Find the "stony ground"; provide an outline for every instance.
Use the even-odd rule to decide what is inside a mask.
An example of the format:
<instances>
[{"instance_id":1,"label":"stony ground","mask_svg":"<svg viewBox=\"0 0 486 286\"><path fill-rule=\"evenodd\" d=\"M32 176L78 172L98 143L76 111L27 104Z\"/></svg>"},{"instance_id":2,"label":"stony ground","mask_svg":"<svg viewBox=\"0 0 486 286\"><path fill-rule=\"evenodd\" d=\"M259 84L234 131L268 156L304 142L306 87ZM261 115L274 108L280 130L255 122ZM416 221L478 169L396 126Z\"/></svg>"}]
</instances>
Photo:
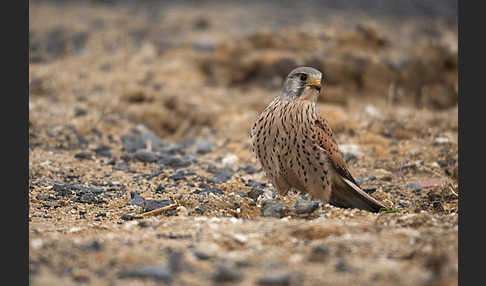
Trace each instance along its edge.
<instances>
[{"instance_id":1,"label":"stony ground","mask_svg":"<svg viewBox=\"0 0 486 286\"><path fill-rule=\"evenodd\" d=\"M32 285L68 285L75 284L112 285L217 285L457 285L458 269L457 98L457 26L443 19L398 19L362 16L344 12L296 18L288 17L288 10L275 9L274 14L253 5L199 5L192 3L138 7L107 4L66 4L32 1L29 10L29 86L29 198L30 280ZM375 214L357 210L335 208L294 192L284 197L278 196L248 148L248 130L257 115L279 91L283 78L294 66L309 65L323 70L325 86L319 102L319 112L329 120L351 171L363 189L387 204L391 210Z\"/></svg>"}]
</instances>

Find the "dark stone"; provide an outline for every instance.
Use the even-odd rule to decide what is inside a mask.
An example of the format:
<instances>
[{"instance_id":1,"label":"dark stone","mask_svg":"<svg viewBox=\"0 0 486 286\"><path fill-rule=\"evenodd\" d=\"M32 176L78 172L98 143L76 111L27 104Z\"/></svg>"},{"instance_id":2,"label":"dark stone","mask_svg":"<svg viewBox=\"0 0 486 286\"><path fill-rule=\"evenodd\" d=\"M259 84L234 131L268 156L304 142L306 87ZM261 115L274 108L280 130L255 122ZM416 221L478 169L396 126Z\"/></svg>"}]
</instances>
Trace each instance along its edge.
<instances>
[{"instance_id":1,"label":"dark stone","mask_svg":"<svg viewBox=\"0 0 486 286\"><path fill-rule=\"evenodd\" d=\"M168 155L166 155L157 161L157 164L163 165L167 167L176 168L181 168L190 166L192 164L192 160L186 156L187 157L179 158Z\"/></svg>"},{"instance_id":2,"label":"dark stone","mask_svg":"<svg viewBox=\"0 0 486 286\"><path fill-rule=\"evenodd\" d=\"M219 265L213 275L212 279L216 282L237 282L241 280L242 278L242 274L237 271L229 266L227 265Z\"/></svg>"},{"instance_id":3,"label":"dark stone","mask_svg":"<svg viewBox=\"0 0 486 286\"><path fill-rule=\"evenodd\" d=\"M259 196L263 194L263 190L261 189L254 188L252 189L247 193L248 197L252 198L255 202L257 200Z\"/></svg>"},{"instance_id":4,"label":"dark stone","mask_svg":"<svg viewBox=\"0 0 486 286\"><path fill-rule=\"evenodd\" d=\"M370 194L374 193L377 189L376 187L371 187L373 188L364 188L362 189L365 193Z\"/></svg>"},{"instance_id":5,"label":"dark stone","mask_svg":"<svg viewBox=\"0 0 486 286\"><path fill-rule=\"evenodd\" d=\"M72 41L73 39L73 44L76 52L79 53L83 52L85 49L86 42L89 36L87 32L79 32L74 35Z\"/></svg>"},{"instance_id":6,"label":"dark stone","mask_svg":"<svg viewBox=\"0 0 486 286\"><path fill-rule=\"evenodd\" d=\"M101 203L105 203L106 201L97 197L94 193L88 192L89 193L84 193L79 197L73 200L73 201L83 203L91 203L96 204Z\"/></svg>"},{"instance_id":7,"label":"dark stone","mask_svg":"<svg viewBox=\"0 0 486 286\"><path fill-rule=\"evenodd\" d=\"M130 214L125 214L121 216L121 219L127 221L133 220L134 218L134 216Z\"/></svg>"},{"instance_id":8,"label":"dark stone","mask_svg":"<svg viewBox=\"0 0 486 286\"><path fill-rule=\"evenodd\" d=\"M194 29L201 30L205 30L209 28L211 24L210 23L209 19L205 18L197 18L193 23L193 25Z\"/></svg>"},{"instance_id":9,"label":"dark stone","mask_svg":"<svg viewBox=\"0 0 486 286\"><path fill-rule=\"evenodd\" d=\"M133 205L138 205L136 206L144 207L145 199L138 194L137 192L133 191L131 193L130 191L131 200L126 204Z\"/></svg>"},{"instance_id":10,"label":"dark stone","mask_svg":"<svg viewBox=\"0 0 486 286\"><path fill-rule=\"evenodd\" d=\"M238 169L245 171L246 173L250 175L261 172L263 170L262 168L258 169L255 168L249 165L244 165Z\"/></svg>"},{"instance_id":11,"label":"dark stone","mask_svg":"<svg viewBox=\"0 0 486 286\"><path fill-rule=\"evenodd\" d=\"M102 249L102 245L96 240L95 240L90 243L81 245L80 247L82 250L89 251L98 251Z\"/></svg>"},{"instance_id":12,"label":"dark stone","mask_svg":"<svg viewBox=\"0 0 486 286\"><path fill-rule=\"evenodd\" d=\"M186 173L183 171L178 171L177 173L169 177L169 179L175 180L176 181L181 180L186 178Z\"/></svg>"},{"instance_id":13,"label":"dark stone","mask_svg":"<svg viewBox=\"0 0 486 286\"><path fill-rule=\"evenodd\" d=\"M155 191L157 193L162 194L166 192L165 189L166 188L162 185L158 185Z\"/></svg>"},{"instance_id":14,"label":"dark stone","mask_svg":"<svg viewBox=\"0 0 486 286\"><path fill-rule=\"evenodd\" d=\"M327 260L329 256L330 252L328 247L324 246L317 246L312 249L310 254L309 257L309 261L314 262L323 262Z\"/></svg>"},{"instance_id":15,"label":"dark stone","mask_svg":"<svg viewBox=\"0 0 486 286\"><path fill-rule=\"evenodd\" d=\"M75 114L73 114L77 117L83 116L87 114L86 110L82 108L79 108L79 107L75 109Z\"/></svg>"},{"instance_id":16,"label":"dark stone","mask_svg":"<svg viewBox=\"0 0 486 286\"><path fill-rule=\"evenodd\" d=\"M262 189L266 187L266 183L263 183L255 181L251 179L244 185L246 186L253 187L258 189Z\"/></svg>"},{"instance_id":17,"label":"dark stone","mask_svg":"<svg viewBox=\"0 0 486 286\"><path fill-rule=\"evenodd\" d=\"M103 145L101 145L94 149L95 153L101 156L111 158L112 156L111 151L110 153L111 148L109 146Z\"/></svg>"},{"instance_id":18,"label":"dark stone","mask_svg":"<svg viewBox=\"0 0 486 286\"><path fill-rule=\"evenodd\" d=\"M78 153L73 156L78 159L92 159L92 154L88 152L83 152L85 151Z\"/></svg>"},{"instance_id":19,"label":"dark stone","mask_svg":"<svg viewBox=\"0 0 486 286\"><path fill-rule=\"evenodd\" d=\"M335 270L338 272L352 272L353 270L353 268L349 265L342 259L340 258L335 265Z\"/></svg>"},{"instance_id":20,"label":"dark stone","mask_svg":"<svg viewBox=\"0 0 486 286\"><path fill-rule=\"evenodd\" d=\"M67 185L56 183L54 183L53 186L53 190L59 194L59 195L64 196L70 194L71 194L71 190Z\"/></svg>"},{"instance_id":21,"label":"dark stone","mask_svg":"<svg viewBox=\"0 0 486 286\"><path fill-rule=\"evenodd\" d=\"M291 277L289 273L283 272L285 273L269 274L264 276L258 280L257 284L261 286L289 286L291 281Z\"/></svg>"},{"instance_id":22,"label":"dark stone","mask_svg":"<svg viewBox=\"0 0 486 286\"><path fill-rule=\"evenodd\" d=\"M36 195L36 197L37 200L47 201L51 201L58 200L58 198L50 196L50 195L43 194L40 194Z\"/></svg>"},{"instance_id":23,"label":"dark stone","mask_svg":"<svg viewBox=\"0 0 486 286\"><path fill-rule=\"evenodd\" d=\"M194 251L193 254L200 260L209 260L211 257L207 254L203 252L198 251Z\"/></svg>"},{"instance_id":24,"label":"dark stone","mask_svg":"<svg viewBox=\"0 0 486 286\"><path fill-rule=\"evenodd\" d=\"M145 200L144 205L143 203L143 208L145 212L151 211L157 209L165 207L171 204L172 204L172 200L168 199L162 199L160 200Z\"/></svg>"},{"instance_id":25,"label":"dark stone","mask_svg":"<svg viewBox=\"0 0 486 286\"><path fill-rule=\"evenodd\" d=\"M252 201L248 203L248 206L256 206L257 205L255 201Z\"/></svg>"},{"instance_id":26,"label":"dark stone","mask_svg":"<svg viewBox=\"0 0 486 286\"><path fill-rule=\"evenodd\" d=\"M208 171L212 172L212 173L217 175L216 177L208 179L208 183L217 184L225 183L227 181L233 176L234 172L231 168L227 167L219 169L220 168L212 169L208 169Z\"/></svg>"},{"instance_id":27,"label":"dark stone","mask_svg":"<svg viewBox=\"0 0 486 286\"><path fill-rule=\"evenodd\" d=\"M65 30L61 28L56 28L48 33L46 39L46 45L47 53L54 58L63 56L65 54L66 50L67 35Z\"/></svg>"},{"instance_id":28,"label":"dark stone","mask_svg":"<svg viewBox=\"0 0 486 286\"><path fill-rule=\"evenodd\" d=\"M416 168L416 164L412 163L408 163L410 164L406 164L401 167L403 169L405 169Z\"/></svg>"},{"instance_id":29,"label":"dark stone","mask_svg":"<svg viewBox=\"0 0 486 286\"><path fill-rule=\"evenodd\" d=\"M400 153L396 150L391 150L389 153L393 155L396 155Z\"/></svg>"},{"instance_id":30,"label":"dark stone","mask_svg":"<svg viewBox=\"0 0 486 286\"><path fill-rule=\"evenodd\" d=\"M142 150L138 150L135 154L135 158L142 162L148 162L150 163L155 162L158 160L158 156L154 153L149 151Z\"/></svg>"},{"instance_id":31,"label":"dark stone","mask_svg":"<svg viewBox=\"0 0 486 286\"><path fill-rule=\"evenodd\" d=\"M294 206L296 214L302 214L311 213L315 211L319 206L319 202L317 201L311 201L301 200L297 200Z\"/></svg>"},{"instance_id":32,"label":"dark stone","mask_svg":"<svg viewBox=\"0 0 486 286\"><path fill-rule=\"evenodd\" d=\"M119 278L133 278L152 279L166 282L170 282L172 278L172 274L170 270L163 266L157 265L152 265L150 266L146 266L135 268L134 269L119 273Z\"/></svg>"},{"instance_id":33,"label":"dark stone","mask_svg":"<svg viewBox=\"0 0 486 286\"><path fill-rule=\"evenodd\" d=\"M265 201L265 202L261 210L262 214L262 216L266 217L270 217L281 218L286 214L286 210L285 209L281 204L273 202L274 201L268 200L270 201Z\"/></svg>"},{"instance_id":34,"label":"dark stone","mask_svg":"<svg viewBox=\"0 0 486 286\"><path fill-rule=\"evenodd\" d=\"M393 133L390 131L385 131L381 134L386 138L391 138L393 137Z\"/></svg>"},{"instance_id":35,"label":"dark stone","mask_svg":"<svg viewBox=\"0 0 486 286\"><path fill-rule=\"evenodd\" d=\"M57 203L45 203L44 202L43 207L49 208L53 207L51 208L56 208L61 207L61 205Z\"/></svg>"}]
</instances>

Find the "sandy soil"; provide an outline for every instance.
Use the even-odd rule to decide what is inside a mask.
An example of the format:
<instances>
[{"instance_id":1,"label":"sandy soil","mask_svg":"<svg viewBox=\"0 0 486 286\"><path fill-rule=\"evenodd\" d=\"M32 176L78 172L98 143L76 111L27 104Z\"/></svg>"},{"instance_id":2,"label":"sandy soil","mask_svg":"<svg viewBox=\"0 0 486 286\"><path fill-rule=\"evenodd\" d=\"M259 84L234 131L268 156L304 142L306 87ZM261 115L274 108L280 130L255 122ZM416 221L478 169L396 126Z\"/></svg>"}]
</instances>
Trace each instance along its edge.
<instances>
[{"instance_id":1,"label":"sandy soil","mask_svg":"<svg viewBox=\"0 0 486 286\"><path fill-rule=\"evenodd\" d=\"M292 18L285 9L270 12L255 5L198 5L192 2L158 7L103 4L55 4L38 0L30 3L29 128L29 199L30 281L32 285L61 285L82 284L105 285L214 285L458 285L458 212L457 27L444 19L398 19L343 12ZM395 210L376 214L353 209L342 209L314 201L294 191L284 197L278 196L249 149L248 131L254 119L278 93L285 75L298 65L309 65L323 70L325 83L318 110L329 120L350 169L362 188Z\"/></svg>"}]
</instances>

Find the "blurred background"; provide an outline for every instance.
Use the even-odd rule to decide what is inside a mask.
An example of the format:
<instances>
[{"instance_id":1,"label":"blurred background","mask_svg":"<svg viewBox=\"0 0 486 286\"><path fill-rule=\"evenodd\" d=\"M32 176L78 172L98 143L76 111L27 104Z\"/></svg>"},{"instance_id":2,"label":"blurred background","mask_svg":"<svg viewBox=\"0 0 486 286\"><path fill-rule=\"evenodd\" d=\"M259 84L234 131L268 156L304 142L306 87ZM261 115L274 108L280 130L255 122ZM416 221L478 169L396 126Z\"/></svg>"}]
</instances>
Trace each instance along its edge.
<instances>
[{"instance_id":1,"label":"blurred background","mask_svg":"<svg viewBox=\"0 0 486 286\"><path fill-rule=\"evenodd\" d=\"M329 1L62 1L29 1L29 48L31 97L44 94L75 106L118 113L148 125L162 136L192 136L208 128L230 127L232 121L237 129L246 129L252 120L279 91L283 80L290 70L301 65L307 65L320 69L324 74L325 89L319 101L346 107L351 104L383 102L388 104L435 110L444 110L457 105L457 1Z\"/></svg>"}]
</instances>

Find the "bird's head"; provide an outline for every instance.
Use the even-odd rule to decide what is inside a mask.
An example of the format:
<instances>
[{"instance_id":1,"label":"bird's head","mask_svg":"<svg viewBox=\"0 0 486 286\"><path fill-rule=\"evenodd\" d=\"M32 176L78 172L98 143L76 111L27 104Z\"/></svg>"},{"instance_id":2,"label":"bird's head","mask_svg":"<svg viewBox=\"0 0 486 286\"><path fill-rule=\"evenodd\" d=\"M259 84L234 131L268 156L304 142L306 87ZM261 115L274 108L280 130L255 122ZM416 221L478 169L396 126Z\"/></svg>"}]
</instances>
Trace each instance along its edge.
<instances>
[{"instance_id":1,"label":"bird's head","mask_svg":"<svg viewBox=\"0 0 486 286\"><path fill-rule=\"evenodd\" d=\"M291 100L304 100L308 101L315 102L320 94L321 86L322 73L318 70L314 68L310 67L300 67L291 71L287 77L284 84L280 97Z\"/></svg>"}]
</instances>

